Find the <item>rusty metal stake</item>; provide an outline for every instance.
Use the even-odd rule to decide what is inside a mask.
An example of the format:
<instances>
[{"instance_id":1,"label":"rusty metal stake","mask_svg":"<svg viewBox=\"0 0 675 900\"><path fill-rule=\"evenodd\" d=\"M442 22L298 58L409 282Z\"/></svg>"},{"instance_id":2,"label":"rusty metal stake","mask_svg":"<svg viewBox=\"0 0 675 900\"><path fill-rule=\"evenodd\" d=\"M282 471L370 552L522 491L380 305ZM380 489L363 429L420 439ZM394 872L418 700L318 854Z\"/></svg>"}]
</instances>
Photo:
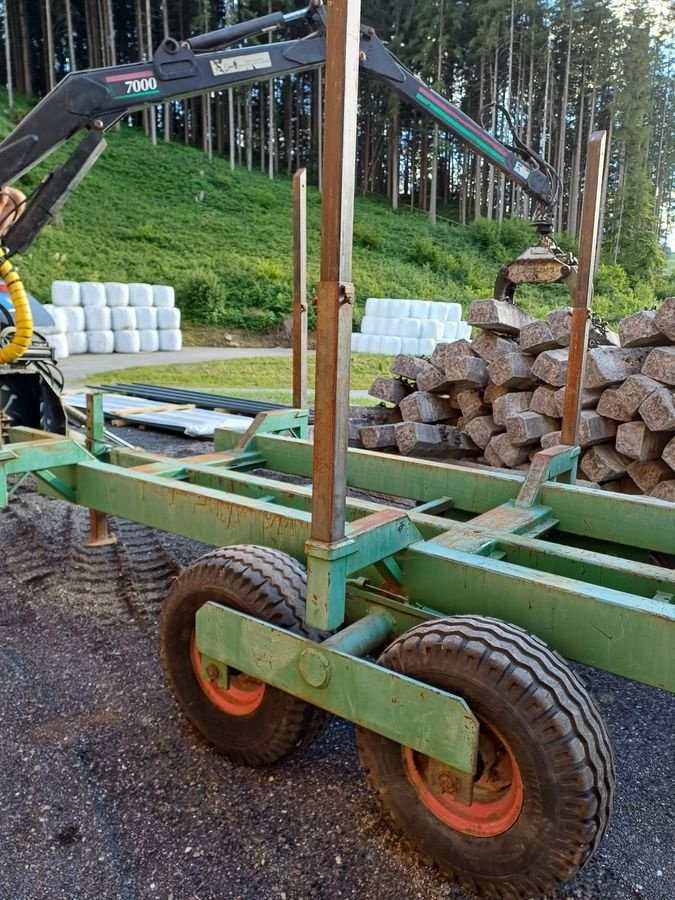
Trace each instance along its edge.
<instances>
[{"instance_id":1,"label":"rusty metal stake","mask_svg":"<svg viewBox=\"0 0 675 900\"><path fill-rule=\"evenodd\" d=\"M360 25L361 0L334 0L328 4L326 63L326 83L329 87L326 99L322 215L321 275L318 288L316 377L312 523L311 539L328 543L340 540L345 534L346 468L348 441L350 370L350 349L354 295L352 283L352 250Z\"/></svg>"},{"instance_id":2,"label":"rusty metal stake","mask_svg":"<svg viewBox=\"0 0 675 900\"><path fill-rule=\"evenodd\" d=\"M605 154L606 131L595 131L591 136L588 145L579 245L579 257L577 281L572 297L573 311L561 436L561 444L571 446L577 446L578 432L589 332L594 270L596 258Z\"/></svg>"},{"instance_id":3,"label":"rusty metal stake","mask_svg":"<svg viewBox=\"0 0 675 900\"><path fill-rule=\"evenodd\" d=\"M105 446L104 433L104 418L102 400L102 393L88 393L86 397L86 449L95 455ZM83 544L88 547L106 546L117 542L117 537L109 532L107 516L98 510L89 509L90 531L89 536Z\"/></svg>"},{"instance_id":4,"label":"rusty metal stake","mask_svg":"<svg viewBox=\"0 0 675 900\"><path fill-rule=\"evenodd\" d=\"M293 324L293 406L298 409L307 409L308 374L307 359L308 308L307 303L307 227L306 168L300 168L293 177L293 221L294 267Z\"/></svg>"}]
</instances>

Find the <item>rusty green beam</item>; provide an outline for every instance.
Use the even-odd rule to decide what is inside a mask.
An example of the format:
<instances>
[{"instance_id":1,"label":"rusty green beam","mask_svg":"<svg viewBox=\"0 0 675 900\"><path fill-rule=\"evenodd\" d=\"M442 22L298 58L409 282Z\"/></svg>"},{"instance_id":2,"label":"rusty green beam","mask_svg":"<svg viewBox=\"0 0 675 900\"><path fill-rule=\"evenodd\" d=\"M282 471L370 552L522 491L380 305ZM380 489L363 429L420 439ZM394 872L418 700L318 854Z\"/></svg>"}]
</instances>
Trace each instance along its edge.
<instances>
[{"instance_id":1,"label":"rusty green beam","mask_svg":"<svg viewBox=\"0 0 675 900\"><path fill-rule=\"evenodd\" d=\"M347 482L350 487L426 502L445 496L453 499L453 511L481 514L518 497L524 476L448 465L367 451L350 449L347 464ZM623 495L571 485L549 482L541 488L540 504L550 508L559 531L587 539L675 554L675 534L672 504L651 498ZM253 439L254 448L265 458L267 467L276 471L305 476L311 476L313 446L308 442L294 441L276 436L260 436Z\"/></svg>"},{"instance_id":2,"label":"rusty green beam","mask_svg":"<svg viewBox=\"0 0 675 900\"><path fill-rule=\"evenodd\" d=\"M243 671L289 693L441 761L460 772L470 774L475 772L478 741L478 723L463 699L444 691L335 649L327 643L317 643L210 601L198 611L196 617L196 642L201 656Z\"/></svg>"}]
</instances>

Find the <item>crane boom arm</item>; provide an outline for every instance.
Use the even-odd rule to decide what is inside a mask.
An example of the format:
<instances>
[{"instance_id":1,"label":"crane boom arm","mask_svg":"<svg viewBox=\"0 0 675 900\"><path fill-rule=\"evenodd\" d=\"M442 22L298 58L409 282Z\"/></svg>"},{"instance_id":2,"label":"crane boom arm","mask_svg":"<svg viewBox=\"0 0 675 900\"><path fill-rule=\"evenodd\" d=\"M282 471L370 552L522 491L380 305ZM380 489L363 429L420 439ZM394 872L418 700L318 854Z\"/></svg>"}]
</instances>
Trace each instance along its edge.
<instances>
[{"instance_id":1,"label":"crane boom arm","mask_svg":"<svg viewBox=\"0 0 675 900\"><path fill-rule=\"evenodd\" d=\"M325 64L326 50L325 33L326 10L318 0L314 0L308 9L287 15L273 14L179 42L169 38L162 42L151 61L77 72L67 75L0 144L0 186L12 184L79 131L89 132L64 165L51 172L28 202L21 218L7 231L3 241L10 253L24 252L64 202L105 147L104 133L127 114L156 105L321 67ZM550 168L534 153L518 151L500 142L396 60L371 27L361 26L361 66L364 71L382 80L413 106L429 116L522 187L535 201L540 215L549 213L555 198ZM227 48L222 45L275 29L301 17L306 18L313 31L304 38L245 47Z\"/></svg>"}]
</instances>

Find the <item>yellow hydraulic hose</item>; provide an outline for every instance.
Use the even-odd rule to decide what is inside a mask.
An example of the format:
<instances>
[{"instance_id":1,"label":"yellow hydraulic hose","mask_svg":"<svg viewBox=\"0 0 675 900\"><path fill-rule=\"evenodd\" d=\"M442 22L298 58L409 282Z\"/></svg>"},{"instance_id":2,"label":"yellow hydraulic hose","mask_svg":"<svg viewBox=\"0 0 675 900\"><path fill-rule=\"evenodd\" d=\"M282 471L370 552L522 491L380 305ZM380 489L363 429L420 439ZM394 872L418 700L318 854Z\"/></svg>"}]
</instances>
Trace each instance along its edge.
<instances>
[{"instance_id":1,"label":"yellow hydraulic hose","mask_svg":"<svg viewBox=\"0 0 675 900\"><path fill-rule=\"evenodd\" d=\"M31 344L33 333L33 320L27 293L18 272L6 256L5 250L0 257L0 275L7 287L15 309L15 333L10 343L0 348L0 363L10 363L22 356Z\"/></svg>"}]
</instances>

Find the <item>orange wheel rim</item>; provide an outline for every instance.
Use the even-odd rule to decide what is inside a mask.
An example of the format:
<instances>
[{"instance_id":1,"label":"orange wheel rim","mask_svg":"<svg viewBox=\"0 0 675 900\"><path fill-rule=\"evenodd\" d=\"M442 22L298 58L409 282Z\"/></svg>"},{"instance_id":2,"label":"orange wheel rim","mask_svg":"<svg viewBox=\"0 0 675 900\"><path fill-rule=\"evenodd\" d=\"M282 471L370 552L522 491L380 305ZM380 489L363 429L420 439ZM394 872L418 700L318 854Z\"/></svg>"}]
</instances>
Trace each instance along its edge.
<instances>
[{"instance_id":1,"label":"orange wheel rim","mask_svg":"<svg viewBox=\"0 0 675 900\"><path fill-rule=\"evenodd\" d=\"M230 670L229 685L227 689L222 688L215 679L210 679L202 673L201 656L197 648L195 637L193 632L190 647L190 653L193 670L196 678L203 692L212 703L221 711L231 716L246 716L256 711L261 704L265 693L265 683L243 673L234 673Z\"/></svg>"},{"instance_id":2,"label":"orange wheel rim","mask_svg":"<svg viewBox=\"0 0 675 900\"><path fill-rule=\"evenodd\" d=\"M496 730L481 723L479 746L479 770L474 782L473 802L468 806L455 799L453 791L454 778L450 769L442 763L406 747L402 749L406 772L421 801L441 822L458 832L478 837L494 837L507 831L517 821L523 806L523 786L521 773L509 746Z\"/></svg>"}]
</instances>

